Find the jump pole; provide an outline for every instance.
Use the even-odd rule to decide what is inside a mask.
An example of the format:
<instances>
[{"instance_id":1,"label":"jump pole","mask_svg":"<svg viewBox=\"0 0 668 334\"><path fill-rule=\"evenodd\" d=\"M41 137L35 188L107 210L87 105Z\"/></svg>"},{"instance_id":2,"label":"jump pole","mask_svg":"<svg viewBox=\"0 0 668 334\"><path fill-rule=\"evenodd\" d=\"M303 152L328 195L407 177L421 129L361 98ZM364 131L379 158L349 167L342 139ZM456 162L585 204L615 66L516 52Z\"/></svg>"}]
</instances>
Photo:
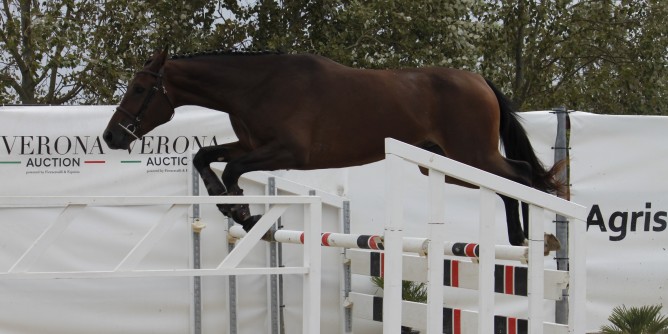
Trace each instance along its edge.
<instances>
[{"instance_id":1,"label":"jump pole","mask_svg":"<svg viewBox=\"0 0 668 334\"><path fill-rule=\"evenodd\" d=\"M351 234L327 232L321 233L321 246L351 249L385 250L385 246L386 242L382 236L378 235ZM458 242L450 241L444 241L442 253L447 256L453 256L478 259L481 246L477 243ZM493 245L496 260L503 260L518 261L526 264L528 260L528 247L522 246L498 245ZM269 241L275 241L280 243L297 244L303 244L303 239L304 232L296 230L278 230L270 234L265 234L262 240ZM408 253L413 253L424 256L429 254L429 238L403 237L401 243L403 252ZM229 228L228 235L231 242L245 237L246 233L240 225L234 225Z\"/></svg>"}]
</instances>

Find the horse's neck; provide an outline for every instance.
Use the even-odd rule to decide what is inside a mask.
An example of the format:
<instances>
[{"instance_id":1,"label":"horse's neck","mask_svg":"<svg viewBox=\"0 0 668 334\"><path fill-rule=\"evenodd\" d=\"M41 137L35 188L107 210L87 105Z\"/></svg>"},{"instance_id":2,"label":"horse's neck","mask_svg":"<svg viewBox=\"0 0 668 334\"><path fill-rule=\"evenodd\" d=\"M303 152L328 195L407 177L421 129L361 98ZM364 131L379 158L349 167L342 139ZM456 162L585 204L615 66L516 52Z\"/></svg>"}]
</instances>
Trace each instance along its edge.
<instances>
[{"instance_id":1,"label":"horse's neck","mask_svg":"<svg viewBox=\"0 0 668 334\"><path fill-rule=\"evenodd\" d=\"M245 106L252 102L253 96L252 91L271 74L272 63L271 56L220 56L197 59L179 59L167 61L165 72L165 79L169 86L170 94L173 98L175 106L190 105L195 105L223 111L233 115L244 110Z\"/></svg>"}]
</instances>

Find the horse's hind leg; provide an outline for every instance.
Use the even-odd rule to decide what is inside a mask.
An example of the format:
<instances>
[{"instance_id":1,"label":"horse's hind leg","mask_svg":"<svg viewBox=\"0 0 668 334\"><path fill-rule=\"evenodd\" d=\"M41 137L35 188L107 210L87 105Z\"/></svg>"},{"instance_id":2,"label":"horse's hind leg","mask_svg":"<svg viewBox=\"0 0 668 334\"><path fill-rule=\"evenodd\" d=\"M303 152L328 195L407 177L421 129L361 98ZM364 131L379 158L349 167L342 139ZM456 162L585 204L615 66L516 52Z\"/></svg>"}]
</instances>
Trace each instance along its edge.
<instances>
[{"instance_id":1,"label":"horse's hind leg","mask_svg":"<svg viewBox=\"0 0 668 334\"><path fill-rule=\"evenodd\" d=\"M529 164L522 162L506 159L499 155L494 158L484 162L479 161L476 163L462 159L453 158L473 166L526 185L530 185L530 181L529 176L531 172ZM507 226L508 239L511 245L519 246L525 244L526 237L523 231L519 211L519 201L503 195L499 195L503 201L505 209ZM437 154L445 156L444 152L441 147L433 143L427 143L421 146L421 148ZM523 216L525 224L525 231L528 231L528 206L522 202ZM448 177L446 177L446 182L468 187L472 187L471 185ZM424 168L420 167L422 173L428 176L428 170Z\"/></svg>"},{"instance_id":2,"label":"horse's hind leg","mask_svg":"<svg viewBox=\"0 0 668 334\"><path fill-rule=\"evenodd\" d=\"M518 246L525 245L526 241L526 236L522 229L522 226L520 222L519 209L519 201L515 199L508 197L504 195L499 195L503 201L505 209L506 216L507 228L508 239L511 245ZM524 217L524 222L527 223L526 216ZM525 226L529 226L526 223Z\"/></svg>"},{"instance_id":3,"label":"horse's hind leg","mask_svg":"<svg viewBox=\"0 0 668 334\"><path fill-rule=\"evenodd\" d=\"M510 212L517 216L518 206L518 201L504 196L500 195L504 201L508 223L508 231L509 239L512 245L527 245L526 240L530 237L528 236L529 230L529 204L522 201L521 208L524 233L518 223L513 223L511 228L511 218L508 217ZM560 249L561 245L558 239L553 234L545 233L544 236L544 255L548 255L550 251L556 251ZM519 217L517 217L512 219L512 221L519 221ZM515 236L511 238L511 234Z\"/></svg>"},{"instance_id":4,"label":"horse's hind leg","mask_svg":"<svg viewBox=\"0 0 668 334\"><path fill-rule=\"evenodd\" d=\"M501 195L500 195L504 202L507 220L509 242L513 245L526 245L526 240L528 237L530 227L529 214L529 204L522 202L521 204L522 224L520 224L519 205L517 200ZM517 182L528 186L532 186L530 179L531 173L531 168L527 162L503 158L505 165L510 167L510 173L508 168L502 167L498 169L503 172L496 174ZM558 239L551 234L545 233L545 247L544 252L547 256L549 251L561 249Z\"/></svg>"},{"instance_id":5,"label":"horse's hind leg","mask_svg":"<svg viewBox=\"0 0 668 334\"><path fill-rule=\"evenodd\" d=\"M528 216L528 205L522 202L522 219L520 219L519 201L503 195L499 195L502 199L504 203L506 216L508 237L510 244L516 246L525 245L528 234L529 223ZM500 157L496 164L492 164L488 171L511 180L527 186L531 186L531 168L529 164L522 161L518 161Z\"/></svg>"},{"instance_id":6,"label":"horse's hind leg","mask_svg":"<svg viewBox=\"0 0 668 334\"><path fill-rule=\"evenodd\" d=\"M496 158L485 163L460 160L453 157L455 159L461 161L470 165L523 184L529 185L529 178L521 175L531 175L531 170L528 164L503 158L500 154ZM503 201L506 213L506 222L508 229L508 240L512 246L521 246L525 244L526 237L522 229L522 225L519 212L519 201L504 195L499 195ZM433 143L425 143L421 148L433 153L446 156L441 147ZM456 184L466 187L473 187L471 185L446 176L445 181L449 183ZM527 232L528 222L527 215L523 213L525 228ZM420 167L422 174L428 175L429 171L426 168ZM522 207L528 210L528 206L522 203Z\"/></svg>"}]
</instances>

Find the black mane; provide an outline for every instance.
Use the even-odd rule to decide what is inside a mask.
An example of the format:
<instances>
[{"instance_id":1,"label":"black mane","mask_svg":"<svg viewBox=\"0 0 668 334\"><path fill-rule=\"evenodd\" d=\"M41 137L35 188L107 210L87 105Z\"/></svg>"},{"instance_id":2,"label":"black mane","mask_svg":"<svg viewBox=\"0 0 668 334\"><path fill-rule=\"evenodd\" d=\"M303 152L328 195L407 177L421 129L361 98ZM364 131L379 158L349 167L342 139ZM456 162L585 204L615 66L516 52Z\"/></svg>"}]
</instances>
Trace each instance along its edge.
<instances>
[{"instance_id":1,"label":"black mane","mask_svg":"<svg viewBox=\"0 0 668 334\"><path fill-rule=\"evenodd\" d=\"M266 50L244 49L226 49L210 50L191 52L173 55L172 54L171 59L177 59L190 58L202 56L229 55L239 56L258 55L276 55L285 54L285 52L281 50Z\"/></svg>"}]
</instances>

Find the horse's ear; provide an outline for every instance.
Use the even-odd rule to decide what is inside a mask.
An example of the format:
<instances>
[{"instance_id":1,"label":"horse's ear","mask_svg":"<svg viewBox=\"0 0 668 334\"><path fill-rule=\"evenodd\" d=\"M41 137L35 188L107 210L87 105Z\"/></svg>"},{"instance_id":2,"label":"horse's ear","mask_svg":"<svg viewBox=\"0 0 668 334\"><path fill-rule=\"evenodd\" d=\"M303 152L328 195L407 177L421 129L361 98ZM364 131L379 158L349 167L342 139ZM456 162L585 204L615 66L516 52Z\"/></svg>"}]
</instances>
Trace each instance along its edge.
<instances>
[{"instance_id":1,"label":"horse's ear","mask_svg":"<svg viewBox=\"0 0 668 334\"><path fill-rule=\"evenodd\" d=\"M166 48L161 51L160 50L156 50L152 57L144 64L145 68L146 66L151 70L157 72L163 67L167 58L168 54L167 48Z\"/></svg>"},{"instance_id":2,"label":"horse's ear","mask_svg":"<svg viewBox=\"0 0 668 334\"><path fill-rule=\"evenodd\" d=\"M165 66L165 61L167 61L167 54L168 54L167 50L167 46L165 46L165 47L162 51L158 53L158 58L156 58L157 63L162 67L164 64Z\"/></svg>"},{"instance_id":3,"label":"horse's ear","mask_svg":"<svg viewBox=\"0 0 668 334\"><path fill-rule=\"evenodd\" d=\"M168 56L168 52L169 46L167 45L166 44L161 52L160 56L163 60L163 64L164 64L164 60L165 62Z\"/></svg>"}]
</instances>

